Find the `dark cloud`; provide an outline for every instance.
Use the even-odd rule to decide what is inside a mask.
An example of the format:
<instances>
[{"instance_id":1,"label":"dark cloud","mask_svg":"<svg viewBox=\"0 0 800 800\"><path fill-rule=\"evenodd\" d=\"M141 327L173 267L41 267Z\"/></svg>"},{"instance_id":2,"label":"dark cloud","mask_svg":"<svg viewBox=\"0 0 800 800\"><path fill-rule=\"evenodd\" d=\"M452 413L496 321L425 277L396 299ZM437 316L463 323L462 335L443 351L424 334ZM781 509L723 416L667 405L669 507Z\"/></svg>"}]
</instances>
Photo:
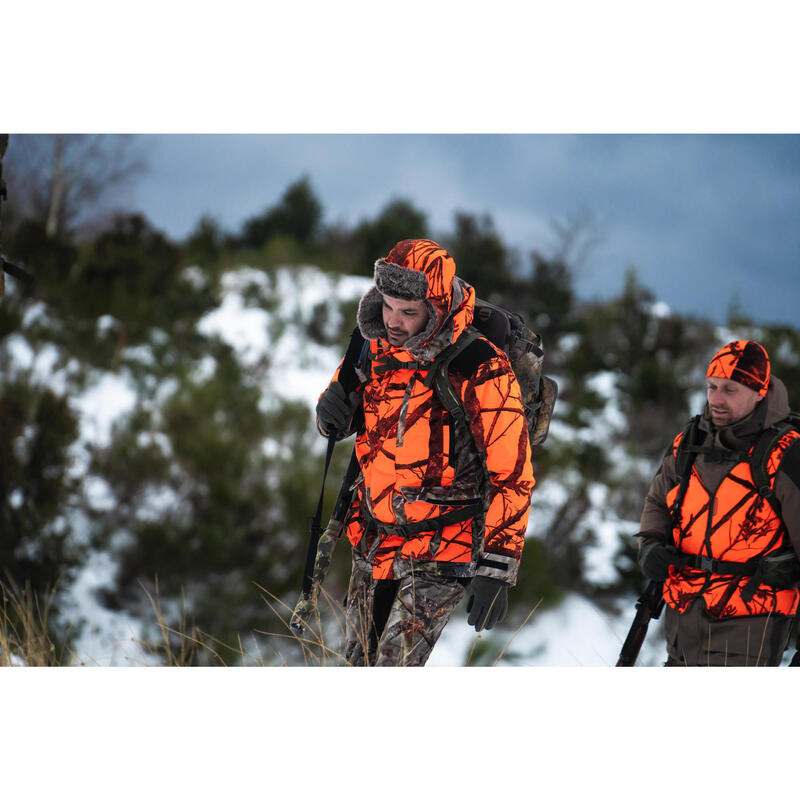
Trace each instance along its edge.
<instances>
[{"instance_id":1,"label":"dark cloud","mask_svg":"<svg viewBox=\"0 0 800 800\"><path fill-rule=\"evenodd\" d=\"M800 136L691 135L382 135L152 136L150 174L140 187L139 202L146 214L173 236L185 236L203 213L209 213L231 230L275 201L289 183L306 173L323 202L326 221L352 224L375 213L393 197L406 196L427 213L434 230L449 230L456 210L490 214L504 238L521 253L555 247L552 222L578 218L589 219L601 239L581 265L579 287L584 296L608 296L620 291L626 270L635 266L640 280L673 308L723 319L733 298L758 321L795 322L800 236L796 219L800 196Z\"/></svg>"}]
</instances>

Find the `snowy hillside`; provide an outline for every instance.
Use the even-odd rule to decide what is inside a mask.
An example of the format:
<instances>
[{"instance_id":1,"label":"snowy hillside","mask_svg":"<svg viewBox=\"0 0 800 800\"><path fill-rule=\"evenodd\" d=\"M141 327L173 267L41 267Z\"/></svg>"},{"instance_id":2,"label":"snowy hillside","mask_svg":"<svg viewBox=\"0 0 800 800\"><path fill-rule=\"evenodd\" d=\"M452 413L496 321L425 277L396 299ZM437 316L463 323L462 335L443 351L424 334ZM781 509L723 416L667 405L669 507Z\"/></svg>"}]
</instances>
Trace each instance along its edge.
<instances>
[{"instance_id":1,"label":"snowy hillside","mask_svg":"<svg viewBox=\"0 0 800 800\"><path fill-rule=\"evenodd\" d=\"M270 272L244 267L224 274L219 305L200 319L196 328L201 334L217 336L233 348L244 367L264 365L271 389L262 393L261 405L268 409L279 399L299 401L307 406L310 419L319 394L338 364L341 352L310 340L304 331L323 308L333 325L341 303L354 303L372 283L366 278L332 276L311 266ZM558 607L534 611L519 631L504 630L478 636L467 625L463 607L457 611L430 658L431 666L458 666L467 662L477 639L489 639L493 651L505 654L501 664L536 666L613 666L633 615L634 596L624 599L618 615L608 614L579 594L568 594ZM35 353L25 339L25 327L43 311L34 305L24 319L22 329L6 339L10 375L23 370L39 382L67 395L80 420L80 437L72 449L72 476L82 483L90 508L100 514L114 502L103 480L87 475L89 445L108 443L115 422L131 411L136 402L137 385L125 368L116 373L94 369L88 385L81 392L69 393L71 362L60 363L47 348ZM87 622L76 644L76 663L95 665L130 665L156 663L137 643L143 634L140 622L125 613L106 610L95 599L96 590L110 586L116 566L111 552L94 552L70 591L71 614ZM604 408L578 431L559 419L566 406L561 400L545 448L578 439L596 444L611 453L616 473L652 474L653 464L631 461L614 436L626 422L619 405L614 372L601 372L590 377L590 388L603 398ZM624 537L637 531L637 519L619 519L609 507L607 486L597 481L588 486L589 508L581 523L594 534L584 555L587 576L598 585L612 579L612 563ZM585 479L575 471L536 485L528 537L538 536L559 507ZM664 659L658 623L653 625L638 663L655 665ZM269 309L252 299L269 294L279 300ZM309 486L307 496L309 517L316 502L317 487ZM202 273L194 268L184 271L185 281L203 281ZM113 319L100 319L98 334L113 326ZM156 405L169 387L161 386L150 400ZM167 495L151 501L167 505L175 500ZM213 358L197 369L214 371ZM314 444L319 454L325 451L321 437ZM267 452L273 445L269 438L261 444ZM141 351L136 357L149 358L145 347Z\"/></svg>"}]
</instances>

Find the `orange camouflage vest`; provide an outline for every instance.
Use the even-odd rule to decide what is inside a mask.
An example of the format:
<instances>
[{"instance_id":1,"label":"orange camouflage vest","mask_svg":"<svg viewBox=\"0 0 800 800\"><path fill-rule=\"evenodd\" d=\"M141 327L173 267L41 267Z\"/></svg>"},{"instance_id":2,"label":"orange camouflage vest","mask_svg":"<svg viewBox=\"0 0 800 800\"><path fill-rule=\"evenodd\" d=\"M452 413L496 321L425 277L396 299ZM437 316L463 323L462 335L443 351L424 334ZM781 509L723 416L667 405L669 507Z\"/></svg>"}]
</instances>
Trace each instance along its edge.
<instances>
[{"instance_id":1,"label":"orange camouflage vest","mask_svg":"<svg viewBox=\"0 0 800 800\"><path fill-rule=\"evenodd\" d=\"M768 501L758 493L748 461L741 461L732 467L713 494L708 492L693 464L687 489L680 510L679 522L673 529L674 544L682 553L742 564L774 552L783 547L785 531L782 521ZM712 617L724 617L776 613L790 615L796 612L800 595L797 589L778 589L760 583L749 603L741 597L749 578L706 572L689 566L671 567L664 585L664 600L676 611L683 613L696 596L701 595ZM781 437L769 453L766 465L771 489L784 452L800 435L794 429ZM676 484L667 495L667 506L672 507L679 489ZM678 434L673 443L673 455L677 458L679 444L684 434Z\"/></svg>"}]
</instances>

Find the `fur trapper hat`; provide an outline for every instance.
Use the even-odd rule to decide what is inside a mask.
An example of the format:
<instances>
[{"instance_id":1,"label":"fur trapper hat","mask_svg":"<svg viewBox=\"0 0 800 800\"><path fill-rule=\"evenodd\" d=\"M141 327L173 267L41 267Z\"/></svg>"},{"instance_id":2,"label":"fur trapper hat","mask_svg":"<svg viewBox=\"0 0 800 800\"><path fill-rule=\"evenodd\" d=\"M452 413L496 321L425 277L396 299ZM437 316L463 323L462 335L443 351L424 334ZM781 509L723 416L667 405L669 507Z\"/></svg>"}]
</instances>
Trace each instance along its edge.
<instances>
[{"instance_id":1,"label":"fur trapper hat","mask_svg":"<svg viewBox=\"0 0 800 800\"><path fill-rule=\"evenodd\" d=\"M403 347L411 351L417 350L432 338L449 315L453 306L455 271L455 262L448 252L434 241L423 239L401 241L395 245L386 257L377 260L374 267L375 285L364 296L359 305L358 322L362 335L368 339L386 338L382 315L383 294L403 300L423 300L429 313L429 319L424 329L408 340ZM459 286L458 298L459 304L464 296Z\"/></svg>"}]
</instances>

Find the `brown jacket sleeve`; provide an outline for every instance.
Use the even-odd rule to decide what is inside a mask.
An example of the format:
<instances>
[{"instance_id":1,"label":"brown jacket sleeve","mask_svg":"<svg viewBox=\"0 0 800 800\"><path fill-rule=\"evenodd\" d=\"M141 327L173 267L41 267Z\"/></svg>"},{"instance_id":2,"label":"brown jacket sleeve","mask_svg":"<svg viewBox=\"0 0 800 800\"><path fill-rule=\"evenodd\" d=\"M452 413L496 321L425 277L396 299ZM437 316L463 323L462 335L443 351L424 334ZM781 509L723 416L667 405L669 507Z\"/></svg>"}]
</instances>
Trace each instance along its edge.
<instances>
[{"instance_id":1,"label":"brown jacket sleeve","mask_svg":"<svg viewBox=\"0 0 800 800\"><path fill-rule=\"evenodd\" d=\"M639 544L641 549L643 538L657 539L665 543L672 543L672 522L666 500L667 494L677 483L675 468L675 459L671 448L665 455L647 493L640 522Z\"/></svg>"}]
</instances>

